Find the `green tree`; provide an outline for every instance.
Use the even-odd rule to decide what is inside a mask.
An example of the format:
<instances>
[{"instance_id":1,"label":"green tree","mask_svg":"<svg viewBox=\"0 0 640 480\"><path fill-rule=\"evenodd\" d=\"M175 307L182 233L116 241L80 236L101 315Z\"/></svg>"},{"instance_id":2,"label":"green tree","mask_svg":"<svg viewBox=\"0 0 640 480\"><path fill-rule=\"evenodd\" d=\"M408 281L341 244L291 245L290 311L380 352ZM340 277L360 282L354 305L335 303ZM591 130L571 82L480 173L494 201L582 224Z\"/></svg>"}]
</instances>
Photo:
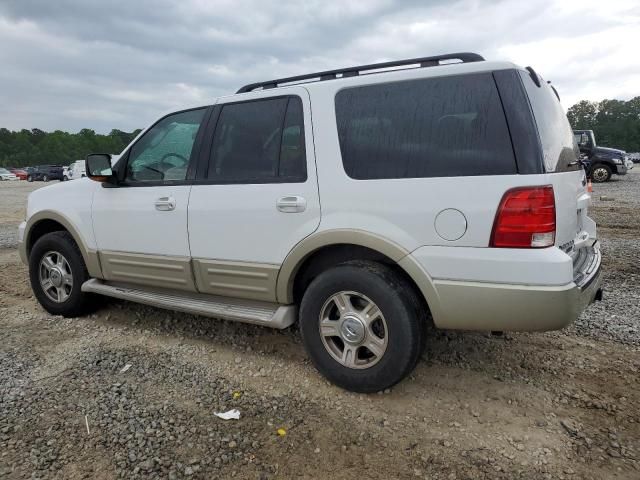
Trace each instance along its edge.
<instances>
[{"instance_id":1,"label":"green tree","mask_svg":"<svg viewBox=\"0 0 640 480\"><path fill-rule=\"evenodd\" d=\"M583 100L569 108L567 115L571 124L574 129L593 129L596 122L596 116L598 112L597 103Z\"/></svg>"},{"instance_id":2,"label":"green tree","mask_svg":"<svg viewBox=\"0 0 640 480\"><path fill-rule=\"evenodd\" d=\"M70 133L58 130L51 132L45 132L39 129L12 131L5 128L0 128L0 167L21 167L45 164L53 164L66 165L75 160L85 158L88 153L96 152L113 153L120 153L141 130L129 133L114 129L107 135L97 134L93 129L83 129L76 133Z\"/></svg>"},{"instance_id":3,"label":"green tree","mask_svg":"<svg viewBox=\"0 0 640 480\"><path fill-rule=\"evenodd\" d=\"M593 129L598 145L621 149L631 152L640 152L640 97L635 97L628 101L606 99L599 102L581 101L569 108L567 115L573 129Z\"/></svg>"}]
</instances>

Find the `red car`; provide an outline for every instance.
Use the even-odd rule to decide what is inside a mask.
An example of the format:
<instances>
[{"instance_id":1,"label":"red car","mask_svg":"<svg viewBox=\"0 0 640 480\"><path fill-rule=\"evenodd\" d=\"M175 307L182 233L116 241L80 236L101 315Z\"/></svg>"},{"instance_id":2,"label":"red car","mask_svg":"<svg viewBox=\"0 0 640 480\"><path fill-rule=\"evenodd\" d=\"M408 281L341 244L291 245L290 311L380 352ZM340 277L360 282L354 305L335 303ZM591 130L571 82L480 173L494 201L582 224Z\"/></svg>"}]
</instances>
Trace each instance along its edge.
<instances>
[{"instance_id":1,"label":"red car","mask_svg":"<svg viewBox=\"0 0 640 480\"><path fill-rule=\"evenodd\" d=\"M28 173L24 170L16 168L10 168L9 171L14 174L21 180L26 180L28 175Z\"/></svg>"}]
</instances>

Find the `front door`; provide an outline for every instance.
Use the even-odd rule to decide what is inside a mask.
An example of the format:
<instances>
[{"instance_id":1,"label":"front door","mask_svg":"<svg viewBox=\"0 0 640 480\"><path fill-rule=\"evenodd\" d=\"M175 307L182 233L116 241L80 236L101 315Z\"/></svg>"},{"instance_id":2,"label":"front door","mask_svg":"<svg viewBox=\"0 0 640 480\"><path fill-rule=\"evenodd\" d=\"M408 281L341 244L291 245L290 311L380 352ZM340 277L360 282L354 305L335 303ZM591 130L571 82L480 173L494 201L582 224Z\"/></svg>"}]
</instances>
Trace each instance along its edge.
<instances>
[{"instance_id":1,"label":"front door","mask_svg":"<svg viewBox=\"0 0 640 480\"><path fill-rule=\"evenodd\" d=\"M92 210L93 225L105 280L195 291L190 261L190 255L187 228L187 210L191 186L187 175L191 161L197 154L199 140L198 133L207 109L203 108L175 113L164 117L152 127L121 157L115 168L120 180L118 188L98 188L94 196Z\"/></svg>"},{"instance_id":2,"label":"front door","mask_svg":"<svg viewBox=\"0 0 640 480\"><path fill-rule=\"evenodd\" d=\"M241 102L230 99L217 104L211 119L212 144L198 167L198 176L192 188L188 215L190 245L197 288L201 292L220 295L274 301L277 275L283 260L295 245L319 226L320 208L311 125L310 103L306 90L300 87L278 88L277 96L267 97L262 93Z\"/></svg>"}]
</instances>

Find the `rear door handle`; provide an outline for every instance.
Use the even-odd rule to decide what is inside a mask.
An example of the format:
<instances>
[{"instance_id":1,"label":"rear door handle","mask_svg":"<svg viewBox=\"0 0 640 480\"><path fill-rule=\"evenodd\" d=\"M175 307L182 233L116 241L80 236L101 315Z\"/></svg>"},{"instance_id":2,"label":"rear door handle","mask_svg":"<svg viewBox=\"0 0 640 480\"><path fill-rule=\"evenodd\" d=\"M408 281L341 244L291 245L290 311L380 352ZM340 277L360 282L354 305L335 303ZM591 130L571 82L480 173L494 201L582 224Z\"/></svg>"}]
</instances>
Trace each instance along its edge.
<instances>
[{"instance_id":1,"label":"rear door handle","mask_svg":"<svg viewBox=\"0 0 640 480\"><path fill-rule=\"evenodd\" d=\"M168 197L164 197L158 198L155 202L155 206L156 210L161 211L171 211L175 209L176 205L175 199L170 196Z\"/></svg>"},{"instance_id":2,"label":"rear door handle","mask_svg":"<svg viewBox=\"0 0 640 480\"><path fill-rule=\"evenodd\" d=\"M303 197L299 196L284 196L279 199L276 204L277 209L281 212L286 213L297 213L305 211L307 205L306 201Z\"/></svg>"}]
</instances>

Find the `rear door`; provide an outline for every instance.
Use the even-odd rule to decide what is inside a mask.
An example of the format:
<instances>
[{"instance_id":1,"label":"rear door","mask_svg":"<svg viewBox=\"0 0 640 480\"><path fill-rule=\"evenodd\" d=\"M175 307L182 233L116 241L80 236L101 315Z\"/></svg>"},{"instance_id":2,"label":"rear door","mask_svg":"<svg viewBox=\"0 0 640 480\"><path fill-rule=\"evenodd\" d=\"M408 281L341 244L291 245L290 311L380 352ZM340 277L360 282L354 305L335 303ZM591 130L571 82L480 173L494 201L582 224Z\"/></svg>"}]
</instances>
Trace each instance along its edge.
<instances>
[{"instance_id":1,"label":"rear door","mask_svg":"<svg viewBox=\"0 0 640 480\"><path fill-rule=\"evenodd\" d=\"M189 239L196 282L199 291L213 294L275 301L276 277L284 258L295 245L319 227L320 209L312 134L310 104L307 91L300 87L279 88L277 96L265 97L264 93L242 96L249 99L239 102L236 96L220 100L213 113L208 133L211 137L210 147L202 158L191 194L188 213Z\"/></svg>"},{"instance_id":2,"label":"rear door","mask_svg":"<svg viewBox=\"0 0 640 480\"><path fill-rule=\"evenodd\" d=\"M575 254L579 249L592 244L596 236L595 224L587 215L590 196L587 190L586 174L578 160L580 153L565 113L555 93L542 78L537 85L529 72L519 71L520 75L529 99L536 122L542 148L545 169L550 175L554 188L556 203L556 245L568 253Z\"/></svg>"}]
</instances>

